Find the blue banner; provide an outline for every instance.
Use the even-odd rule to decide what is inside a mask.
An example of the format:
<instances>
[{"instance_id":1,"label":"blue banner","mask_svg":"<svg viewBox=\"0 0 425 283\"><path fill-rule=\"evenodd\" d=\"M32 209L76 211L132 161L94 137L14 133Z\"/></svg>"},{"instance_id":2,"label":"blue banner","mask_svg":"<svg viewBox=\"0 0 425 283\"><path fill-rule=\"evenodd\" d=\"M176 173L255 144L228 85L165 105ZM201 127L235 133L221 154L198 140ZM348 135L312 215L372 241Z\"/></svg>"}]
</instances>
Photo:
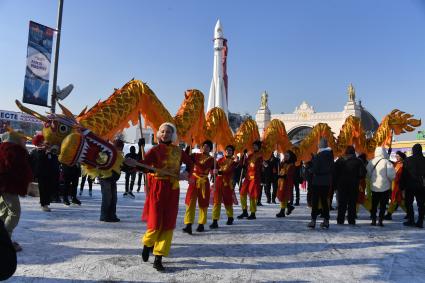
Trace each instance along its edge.
<instances>
[{"instance_id":1,"label":"blue banner","mask_svg":"<svg viewBox=\"0 0 425 283\"><path fill-rule=\"evenodd\" d=\"M52 47L53 43L53 34L55 30L46 26L30 21L29 26L29 32L27 52L27 62L25 79L24 84L24 89L23 102L33 104L44 106L47 106L48 93L51 58Z\"/></svg>"}]
</instances>

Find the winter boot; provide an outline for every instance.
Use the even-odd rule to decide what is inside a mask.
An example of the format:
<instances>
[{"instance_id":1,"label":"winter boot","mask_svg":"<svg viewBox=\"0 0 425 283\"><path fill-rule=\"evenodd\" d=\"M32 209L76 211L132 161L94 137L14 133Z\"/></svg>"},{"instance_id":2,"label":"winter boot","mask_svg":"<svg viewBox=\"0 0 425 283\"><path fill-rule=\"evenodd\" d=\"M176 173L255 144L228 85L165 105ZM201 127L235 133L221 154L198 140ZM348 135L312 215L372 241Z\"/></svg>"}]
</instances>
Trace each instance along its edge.
<instances>
[{"instance_id":1,"label":"winter boot","mask_svg":"<svg viewBox=\"0 0 425 283\"><path fill-rule=\"evenodd\" d=\"M158 255L156 255L155 258L153 265L153 266L157 271L161 272L165 270L164 266L162 264L162 256Z\"/></svg>"},{"instance_id":2,"label":"winter boot","mask_svg":"<svg viewBox=\"0 0 425 283\"><path fill-rule=\"evenodd\" d=\"M316 225L316 220L312 219L308 225L306 226L309 228L314 229Z\"/></svg>"},{"instance_id":3,"label":"winter boot","mask_svg":"<svg viewBox=\"0 0 425 283\"><path fill-rule=\"evenodd\" d=\"M213 222L209 227L212 229L217 229L219 227L218 224L217 220L213 220Z\"/></svg>"},{"instance_id":4,"label":"winter boot","mask_svg":"<svg viewBox=\"0 0 425 283\"><path fill-rule=\"evenodd\" d=\"M190 223L185 225L187 226L186 227L182 229L184 233L189 233L187 234L192 235L192 224Z\"/></svg>"},{"instance_id":5,"label":"winter boot","mask_svg":"<svg viewBox=\"0 0 425 283\"><path fill-rule=\"evenodd\" d=\"M252 220L256 219L256 216L254 212L250 212L252 213L247 217L248 220Z\"/></svg>"},{"instance_id":6,"label":"winter boot","mask_svg":"<svg viewBox=\"0 0 425 283\"><path fill-rule=\"evenodd\" d=\"M203 224L199 224L196 230L198 232L204 232L205 231L204 226Z\"/></svg>"},{"instance_id":7,"label":"winter boot","mask_svg":"<svg viewBox=\"0 0 425 283\"><path fill-rule=\"evenodd\" d=\"M280 211L277 215L276 213L276 217L280 218L285 217L285 209L283 208L282 207Z\"/></svg>"},{"instance_id":8,"label":"winter boot","mask_svg":"<svg viewBox=\"0 0 425 283\"><path fill-rule=\"evenodd\" d=\"M385 220L392 220L392 213L387 212L387 213L384 217Z\"/></svg>"},{"instance_id":9,"label":"winter boot","mask_svg":"<svg viewBox=\"0 0 425 283\"><path fill-rule=\"evenodd\" d=\"M237 216L238 219L242 219L248 217L248 214L247 209L244 209L241 215Z\"/></svg>"},{"instance_id":10,"label":"winter boot","mask_svg":"<svg viewBox=\"0 0 425 283\"><path fill-rule=\"evenodd\" d=\"M378 221L378 225L382 227L384 226L383 222L383 218L380 217Z\"/></svg>"},{"instance_id":11,"label":"winter boot","mask_svg":"<svg viewBox=\"0 0 425 283\"><path fill-rule=\"evenodd\" d=\"M81 205L81 201L80 201L75 197L73 197L71 202L73 203L71 204L79 205L80 206Z\"/></svg>"},{"instance_id":12,"label":"winter boot","mask_svg":"<svg viewBox=\"0 0 425 283\"><path fill-rule=\"evenodd\" d=\"M328 219L324 219L322 223L320 225L321 229L322 228L328 229L329 227L329 220Z\"/></svg>"},{"instance_id":13,"label":"winter boot","mask_svg":"<svg viewBox=\"0 0 425 283\"><path fill-rule=\"evenodd\" d=\"M153 249L153 247L149 247L145 245L143 246L142 257L143 261L146 262L148 261L150 253Z\"/></svg>"},{"instance_id":14,"label":"winter boot","mask_svg":"<svg viewBox=\"0 0 425 283\"><path fill-rule=\"evenodd\" d=\"M67 197L64 197L63 201L64 205L69 206L70 204L70 203Z\"/></svg>"},{"instance_id":15,"label":"winter boot","mask_svg":"<svg viewBox=\"0 0 425 283\"><path fill-rule=\"evenodd\" d=\"M232 225L234 220L234 218L233 217L229 217L226 223L226 225Z\"/></svg>"},{"instance_id":16,"label":"winter boot","mask_svg":"<svg viewBox=\"0 0 425 283\"><path fill-rule=\"evenodd\" d=\"M287 209L287 213L285 214L290 215L291 214L295 207L293 205L289 204Z\"/></svg>"}]
</instances>

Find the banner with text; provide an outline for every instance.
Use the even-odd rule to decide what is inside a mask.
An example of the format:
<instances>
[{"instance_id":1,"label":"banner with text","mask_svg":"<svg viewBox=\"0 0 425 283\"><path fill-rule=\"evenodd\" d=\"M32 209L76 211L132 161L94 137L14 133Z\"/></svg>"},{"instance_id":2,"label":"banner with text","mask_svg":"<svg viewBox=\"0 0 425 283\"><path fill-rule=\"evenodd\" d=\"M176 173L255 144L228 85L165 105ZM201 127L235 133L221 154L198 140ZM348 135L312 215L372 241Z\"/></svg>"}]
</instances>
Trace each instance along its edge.
<instances>
[{"instance_id":1,"label":"banner with text","mask_svg":"<svg viewBox=\"0 0 425 283\"><path fill-rule=\"evenodd\" d=\"M33 104L44 106L47 106L49 83L49 76L51 60L51 56L53 41L53 34L55 30L46 26L30 21L29 28L29 32L27 52L27 62L24 89L23 102Z\"/></svg>"}]
</instances>

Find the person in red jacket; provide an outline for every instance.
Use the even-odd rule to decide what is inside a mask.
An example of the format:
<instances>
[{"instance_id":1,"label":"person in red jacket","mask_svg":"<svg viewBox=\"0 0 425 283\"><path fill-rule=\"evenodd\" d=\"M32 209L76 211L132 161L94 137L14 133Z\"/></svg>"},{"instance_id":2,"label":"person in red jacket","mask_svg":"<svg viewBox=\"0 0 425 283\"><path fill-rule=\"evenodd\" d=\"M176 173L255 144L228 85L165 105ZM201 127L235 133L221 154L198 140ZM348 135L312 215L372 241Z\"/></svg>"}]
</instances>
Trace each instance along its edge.
<instances>
[{"instance_id":1,"label":"person in red jacket","mask_svg":"<svg viewBox=\"0 0 425 283\"><path fill-rule=\"evenodd\" d=\"M19 222L21 212L19 196L25 196L27 193L28 185L33 179L31 167L29 159L29 155L25 147L25 137L21 134L10 130L2 135L2 142L0 145L0 218L4 223L6 230L11 238L13 231ZM21 251L22 249L17 242L13 242L16 251Z\"/></svg>"},{"instance_id":2,"label":"person in red jacket","mask_svg":"<svg viewBox=\"0 0 425 283\"><path fill-rule=\"evenodd\" d=\"M199 206L198 225L196 231L200 232L204 232L204 225L207 220L207 210L209 205L210 191L210 185L208 177L210 171L214 170L214 158L210 155L213 145L211 141L207 140L202 143L202 153L195 153L191 155L192 160L194 164L194 167L189 180L189 186L187 192L185 201L186 205L186 210L184 218L184 223L186 227L182 229L184 233L192 234L192 226L195 217L196 203L197 201Z\"/></svg>"},{"instance_id":3,"label":"person in red jacket","mask_svg":"<svg viewBox=\"0 0 425 283\"><path fill-rule=\"evenodd\" d=\"M228 219L226 225L232 225L234 220L233 215L234 188L233 183L233 175L236 168L238 164L234 159L234 151L235 149L233 145L227 145L225 149L227 155L222 157L217 161L218 173L214 186L215 186L214 195L214 204L212 212L212 218L213 222L210 226L211 229L215 229L218 228L218 221L220 218L221 204L224 203L225 208Z\"/></svg>"},{"instance_id":4,"label":"person in red jacket","mask_svg":"<svg viewBox=\"0 0 425 283\"><path fill-rule=\"evenodd\" d=\"M277 197L280 202L280 212L275 216L279 218L281 217L285 217L285 209L287 208L286 214L290 215L295 207L289 203L292 198L294 184L296 155L290 150L289 150L284 153L284 159L280 166L280 170L278 174L278 188Z\"/></svg>"},{"instance_id":5,"label":"person in red jacket","mask_svg":"<svg viewBox=\"0 0 425 283\"><path fill-rule=\"evenodd\" d=\"M179 178L181 163L186 163L186 170L190 172L192 165L190 157L177 146L172 144L177 140L177 132L175 126L170 123L162 123L157 134L159 144L148 151L140 163L154 167L156 171L149 174L149 188L145 202L142 218L142 220L147 222L147 230L144 235L142 241L144 245L142 253L142 259L147 263L151 250L155 256L153 267L159 271L163 271L165 269L162 263L162 256L168 256L170 249L178 211L179 196L180 192L179 185Z\"/></svg>"},{"instance_id":6,"label":"person in red jacket","mask_svg":"<svg viewBox=\"0 0 425 283\"><path fill-rule=\"evenodd\" d=\"M239 219L247 218L248 220L256 219L257 199L259 195L261 183L261 171L263 164L263 158L260 152L261 146L261 141L255 141L253 144L254 151L247 156L243 161L243 166L246 167L246 175L241 187L240 193L241 205L243 210L242 214L237 217ZM248 217L247 206L247 198L248 194L250 199L250 211L251 213Z\"/></svg>"}]
</instances>

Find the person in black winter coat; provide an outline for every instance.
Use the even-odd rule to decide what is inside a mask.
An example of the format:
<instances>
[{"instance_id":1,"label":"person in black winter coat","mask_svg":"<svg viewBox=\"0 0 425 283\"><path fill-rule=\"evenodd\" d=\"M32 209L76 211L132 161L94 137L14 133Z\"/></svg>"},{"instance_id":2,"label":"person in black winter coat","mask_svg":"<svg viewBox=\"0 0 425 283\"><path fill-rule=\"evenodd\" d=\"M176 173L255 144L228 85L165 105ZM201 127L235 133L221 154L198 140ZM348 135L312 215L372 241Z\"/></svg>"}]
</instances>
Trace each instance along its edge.
<instances>
[{"instance_id":1,"label":"person in black winter coat","mask_svg":"<svg viewBox=\"0 0 425 283\"><path fill-rule=\"evenodd\" d=\"M51 196L58 192L59 182L59 170L60 162L59 164L57 153L55 148L49 147L48 145L40 146L31 151L30 160L34 176L38 183L40 198L40 204L43 211L50 212L51 210L49 206L51 202Z\"/></svg>"},{"instance_id":2,"label":"person in black winter coat","mask_svg":"<svg viewBox=\"0 0 425 283\"><path fill-rule=\"evenodd\" d=\"M335 163L335 170L334 172L335 176L334 180L338 194L338 209L337 224L344 224L346 211L348 210L348 224L355 225L356 206L359 190L359 181L366 176L366 169L362 161L356 157L354 146L348 146L345 151L345 155L339 158Z\"/></svg>"},{"instance_id":3,"label":"person in black winter coat","mask_svg":"<svg viewBox=\"0 0 425 283\"><path fill-rule=\"evenodd\" d=\"M329 228L329 199L328 195L332 181L334 166L334 158L333 154L332 149L328 147L327 139L321 137L319 144L319 149L317 154L313 156L312 161L311 174L312 172L312 182L311 186L312 196L312 204L311 221L308 225L309 228L315 228L317 216L319 215L319 210L318 206L320 201L322 209L322 215L324 219L323 223L321 223L321 228Z\"/></svg>"},{"instance_id":4,"label":"person in black winter coat","mask_svg":"<svg viewBox=\"0 0 425 283\"><path fill-rule=\"evenodd\" d=\"M424 201L425 203L425 158L422 152L422 146L419 144L415 144L412 148L412 156L409 157L404 161L401 182L405 190L405 200L407 211L407 221L403 223L406 226L415 226L419 228L423 228L423 224L425 212ZM418 219L416 223L414 221L414 213L413 206L414 198L416 198L416 202L418 207Z\"/></svg>"},{"instance_id":5,"label":"person in black winter coat","mask_svg":"<svg viewBox=\"0 0 425 283\"><path fill-rule=\"evenodd\" d=\"M264 181L264 188L267 200L267 203L272 203L270 202L276 203L278 172L278 169L280 161L272 152L270 159L266 160L265 163L266 166L263 165Z\"/></svg>"},{"instance_id":6,"label":"person in black winter coat","mask_svg":"<svg viewBox=\"0 0 425 283\"><path fill-rule=\"evenodd\" d=\"M123 195L124 197L126 196L130 196L131 198L135 198L135 197L133 193L133 189L135 181L137 171L133 168L127 166L123 166L123 170L121 170L125 172L125 191ZM133 159L137 161L140 159L139 154L136 153L136 149L134 145L130 147L130 152L125 155L125 159L129 158ZM130 181L131 178L131 183Z\"/></svg>"},{"instance_id":7,"label":"person in black winter coat","mask_svg":"<svg viewBox=\"0 0 425 283\"><path fill-rule=\"evenodd\" d=\"M8 233L4 227L4 223L0 220L0 277L0 281L6 280L12 276L16 270L17 264L17 259L16 252Z\"/></svg>"},{"instance_id":8,"label":"person in black winter coat","mask_svg":"<svg viewBox=\"0 0 425 283\"><path fill-rule=\"evenodd\" d=\"M65 205L70 205L68 196L71 196L71 201L72 203L77 205L81 205L81 203L77 198L77 191L79 178L81 175L81 169L79 164L77 164L73 166L68 166L64 164L62 164L62 169L64 181L64 192L63 201Z\"/></svg>"},{"instance_id":9,"label":"person in black winter coat","mask_svg":"<svg viewBox=\"0 0 425 283\"><path fill-rule=\"evenodd\" d=\"M294 178L295 199L295 206L299 206L300 204L300 185L303 181L303 179L301 175L301 171L302 165L300 164L295 167ZM292 197L290 203L292 205L294 205L294 194L292 194Z\"/></svg>"}]
</instances>

